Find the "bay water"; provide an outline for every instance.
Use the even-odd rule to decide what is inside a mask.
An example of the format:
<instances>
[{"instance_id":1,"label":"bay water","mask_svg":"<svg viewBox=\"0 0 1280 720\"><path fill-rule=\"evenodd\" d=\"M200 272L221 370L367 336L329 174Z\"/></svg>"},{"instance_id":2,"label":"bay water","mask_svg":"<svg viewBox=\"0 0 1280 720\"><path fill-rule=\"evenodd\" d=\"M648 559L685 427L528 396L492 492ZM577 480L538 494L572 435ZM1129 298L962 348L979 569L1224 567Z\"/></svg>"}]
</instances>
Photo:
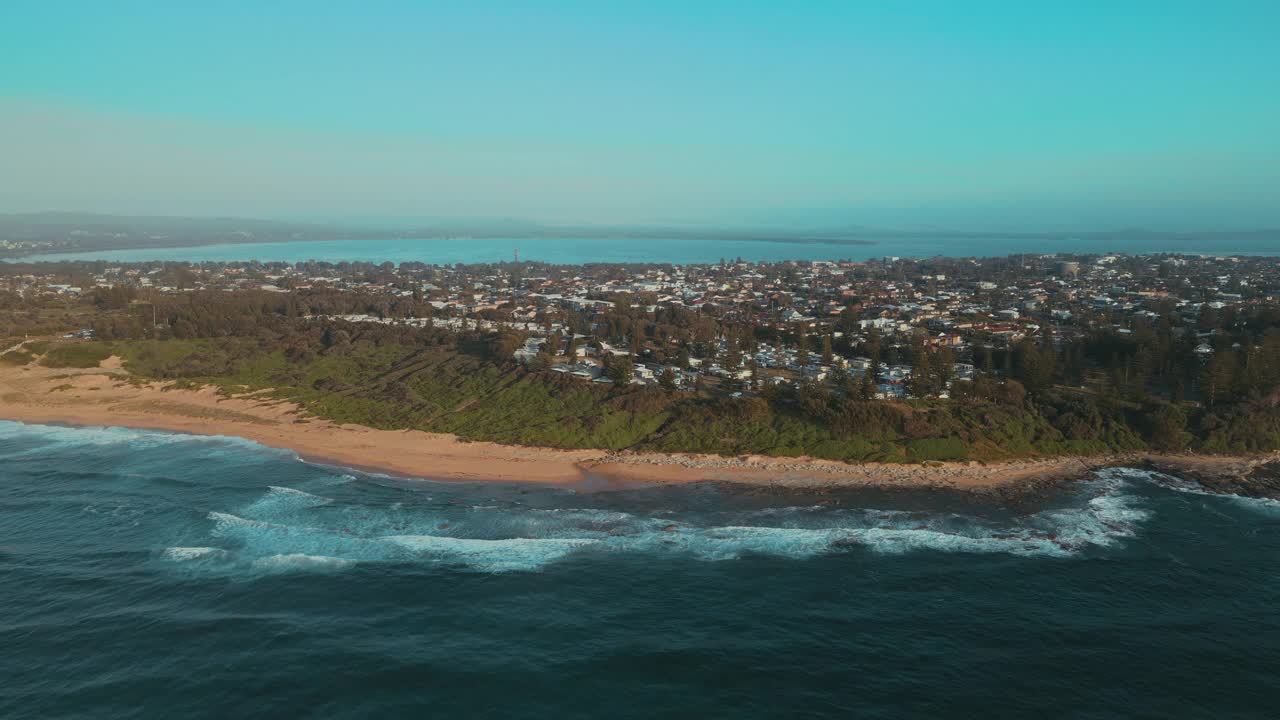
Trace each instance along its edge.
<instances>
[{"instance_id":1,"label":"bay water","mask_svg":"<svg viewBox=\"0 0 1280 720\"><path fill-rule=\"evenodd\" d=\"M559 264L610 263L662 263L679 264L712 263L739 258L752 262L796 260L811 261L863 260L887 257L971 257L1004 256L1022 253L1173 253L1224 255L1257 255L1280 254L1280 239L1273 235L1246 236L1235 239L1152 236L1138 234L1126 239L1094 237L1059 237L896 235L865 240L865 244L825 240L799 242L760 240L641 238L459 238L413 239L388 238L236 244L44 254L15 259L20 261L95 260L134 262L157 260L193 262L276 261L295 262L311 260L332 262L355 261L398 263L408 261L442 264L501 262L518 258Z\"/></svg>"}]
</instances>

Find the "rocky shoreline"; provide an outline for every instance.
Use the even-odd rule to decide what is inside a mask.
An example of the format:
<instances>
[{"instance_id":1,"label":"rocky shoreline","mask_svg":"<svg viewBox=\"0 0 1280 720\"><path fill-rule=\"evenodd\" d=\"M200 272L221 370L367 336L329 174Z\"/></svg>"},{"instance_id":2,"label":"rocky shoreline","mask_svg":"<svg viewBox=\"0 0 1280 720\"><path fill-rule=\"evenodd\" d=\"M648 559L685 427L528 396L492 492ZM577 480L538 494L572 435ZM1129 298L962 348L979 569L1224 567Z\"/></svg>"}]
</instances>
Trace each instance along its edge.
<instances>
[{"instance_id":1,"label":"rocky shoreline","mask_svg":"<svg viewBox=\"0 0 1280 720\"><path fill-rule=\"evenodd\" d=\"M809 458L786 458L750 456L662 455L625 452L611 453L586 467L588 471L630 479L648 474L659 483L664 475L673 475L686 482L693 478L783 489L818 489L856 486L937 490L956 490L989 495L1012 505L1040 499L1069 483L1092 477L1095 472L1111 468L1131 468L1160 472L1196 482L1209 492L1264 498L1280 498L1280 453L1241 456L1178 454L1143 452L1096 456L1080 456L993 462L901 464L883 463L853 464Z\"/></svg>"},{"instance_id":2,"label":"rocky shoreline","mask_svg":"<svg viewBox=\"0 0 1280 720\"><path fill-rule=\"evenodd\" d=\"M1140 467L1194 481L1210 492L1256 498L1267 498L1280 499L1280 452L1253 456L1147 455Z\"/></svg>"}]
</instances>

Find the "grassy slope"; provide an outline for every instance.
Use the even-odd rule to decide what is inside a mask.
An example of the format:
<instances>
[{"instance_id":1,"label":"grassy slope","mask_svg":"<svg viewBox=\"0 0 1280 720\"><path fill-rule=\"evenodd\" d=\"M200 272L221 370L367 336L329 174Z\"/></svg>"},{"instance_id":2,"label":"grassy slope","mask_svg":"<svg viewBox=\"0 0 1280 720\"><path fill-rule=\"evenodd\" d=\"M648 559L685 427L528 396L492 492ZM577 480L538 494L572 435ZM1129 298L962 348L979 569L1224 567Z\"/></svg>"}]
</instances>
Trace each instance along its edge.
<instances>
[{"instance_id":1,"label":"grassy slope","mask_svg":"<svg viewBox=\"0 0 1280 720\"><path fill-rule=\"evenodd\" d=\"M257 352L251 341L175 341L115 343L114 350L124 356L127 369L144 378L178 379L195 384L215 384L234 392L270 390L274 396L298 402L317 415L334 421L387 429L409 428L452 433L470 439L556 447L630 447L654 432L667 419L667 413L624 408L603 398L604 391L570 380L558 385L540 378L510 373L476 358L441 350L418 351L398 346L377 347L357 345L341 353L317 355L303 362L289 363L281 351Z\"/></svg>"},{"instance_id":2,"label":"grassy slope","mask_svg":"<svg viewBox=\"0 0 1280 720\"><path fill-rule=\"evenodd\" d=\"M222 386L231 392L268 391L271 395L299 403L318 416L335 421L388 429L408 428L453 433L467 439L567 448L586 447L737 454L804 455L849 461L990 460L1056 454L1094 454L1141 447L1143 442L1129 427L1112 423L1093 436L1070 438L1042 415L991 403L872 403L876 412L838 432L792 406L681 395L674 402L658 389L609 389L554 375L532 375L505 370L477 357L449 350L356 344L339 352L305 356L290 363L282 350L262 350L252 338L181 340L79 344L49 351L41 362L87 362L114 353L124 356L126 367L136 376Z\"/></svg>"}]
</instances>

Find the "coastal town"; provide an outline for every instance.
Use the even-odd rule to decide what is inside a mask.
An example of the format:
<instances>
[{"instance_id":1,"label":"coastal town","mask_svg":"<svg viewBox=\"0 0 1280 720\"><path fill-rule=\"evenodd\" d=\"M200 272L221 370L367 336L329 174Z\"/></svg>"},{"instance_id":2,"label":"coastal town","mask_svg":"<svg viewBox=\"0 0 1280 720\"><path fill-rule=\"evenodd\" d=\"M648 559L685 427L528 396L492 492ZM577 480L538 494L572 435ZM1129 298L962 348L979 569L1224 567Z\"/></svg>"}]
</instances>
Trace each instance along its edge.
<instances>
[{"instance_id":1,"label":"coastal town","mask_svg":"<svg viewBox=\"0 0 1280 720\"><path fill-rule=\"evenodd\" d=\"M1218 328L1248 308L1273 305L1280 299L1280 260L1269 257L1168 255L1028 255L972 259L887 257L868 261L754 263L728 259L708 265L550 265L533 261L470 265L339 263L41 263L0 265L0 291L15 297L72 303L89 298L131 308L143 319L156 298L206 291L335 294L357 300L337 312L309 316L315 322L390 325L499 333L511 338L510 358L528 367L594 383L656 384L668 389L713 390L737 396L814 383L848 387L869 399L948 397L956 380L971 380L977 370L1000 371L1019 342L1048 339L1059 347L1105 327L1121 338L1172 324L1186 350L1204 363L1230 346ZM95 328L85 326L67 334L82 338L94 337Z\"/></svg>"}]
</instances>

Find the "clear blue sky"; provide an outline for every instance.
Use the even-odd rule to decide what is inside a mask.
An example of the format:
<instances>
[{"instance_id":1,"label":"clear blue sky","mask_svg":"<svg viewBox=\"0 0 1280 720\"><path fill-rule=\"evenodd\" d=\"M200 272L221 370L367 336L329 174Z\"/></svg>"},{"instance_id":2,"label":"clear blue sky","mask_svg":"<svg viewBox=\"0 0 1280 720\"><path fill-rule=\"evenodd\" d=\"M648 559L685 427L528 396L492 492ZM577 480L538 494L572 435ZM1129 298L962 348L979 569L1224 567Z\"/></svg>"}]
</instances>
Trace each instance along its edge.
<instances>
[{"instance_id":1,"label":"clear blue sky","mask_svg":"<svg viewBox=\"0 0 1280 720\"><path fill-rule=\"evenodd\" d=\"M769 223L1068 229L1119 227L1198 228L1280 226L1280 1L995 2L940 0L854 2L292 2L75 2L7 0L0 7L0 155L0 211L50 209L323 218L521 217L547 221Z\"/></svg>"}]
</instances>

